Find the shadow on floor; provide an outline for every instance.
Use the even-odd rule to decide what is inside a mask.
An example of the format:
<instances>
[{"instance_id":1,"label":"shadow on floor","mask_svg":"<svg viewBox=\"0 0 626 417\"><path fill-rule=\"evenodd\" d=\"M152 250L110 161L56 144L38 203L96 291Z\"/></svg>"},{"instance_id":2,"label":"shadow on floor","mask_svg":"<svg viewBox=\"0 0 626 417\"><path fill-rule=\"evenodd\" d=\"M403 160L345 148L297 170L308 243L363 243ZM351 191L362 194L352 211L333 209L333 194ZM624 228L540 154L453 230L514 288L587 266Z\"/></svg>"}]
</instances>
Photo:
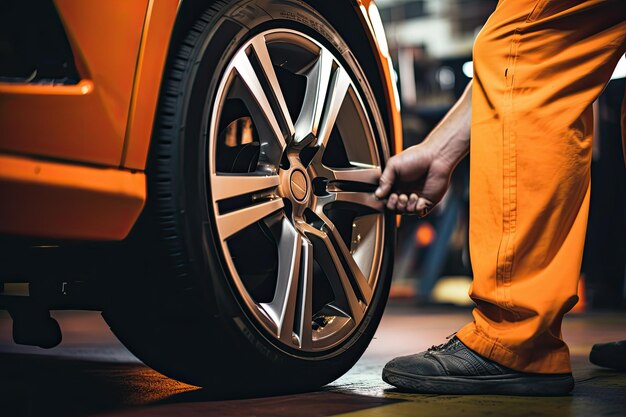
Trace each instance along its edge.
<instances>
[{"instance_id":1,"label":"shadow on floor","mask_svg":"<svg viewBox=\"0 0 626 417\"><path fill-rule=\"evenodd\" d=\"M99 315L89 312L65 312L59 316L64 332L64 341L59 347L49 350L14 345L10 339L10 320L0 313L0 417L81 417L93 415L115 417L203 416L314 417L397 417L410 416L439 417L460 416L464 417L485 416L589 417L626 416L626 375L600 369L588 363L586 356L592 343L618 339L626 334L626 318L618 314L581 315L566 319L564 333L571 347L576 388L570 397L446 396L405 394L392 389L380 379L380 372L386 361L395 356L420 351L441 340L468 320L468 311L434 311L419 313L412 308L390 310L385 316L375 338L364 355L352 370L338 380L316 392L260 398L236 399L219 398L211 391L175 381L143 365L117 341Z\"/></svg>"},{"instance_id":2,"label":"shadow on floor","mask_svg":"<svg viewBox=\"0 0 626 417\"><path fill-rule=\"evenodd\" d=\"M371 397L324 391L260 398L232 399L216 397L211 391L175 381L141 364L133 363L117 363L70 359L58 357L3 353L0 357L0 415L14 417L49 416L75 417L105 413L111 413L116 416L164 416L197 414L204 416L273 416L294 415L294 410L301 410L296 414L303 417L324 416L355 411L393 403L401 400Z\"/></svg>"}]
</instances>

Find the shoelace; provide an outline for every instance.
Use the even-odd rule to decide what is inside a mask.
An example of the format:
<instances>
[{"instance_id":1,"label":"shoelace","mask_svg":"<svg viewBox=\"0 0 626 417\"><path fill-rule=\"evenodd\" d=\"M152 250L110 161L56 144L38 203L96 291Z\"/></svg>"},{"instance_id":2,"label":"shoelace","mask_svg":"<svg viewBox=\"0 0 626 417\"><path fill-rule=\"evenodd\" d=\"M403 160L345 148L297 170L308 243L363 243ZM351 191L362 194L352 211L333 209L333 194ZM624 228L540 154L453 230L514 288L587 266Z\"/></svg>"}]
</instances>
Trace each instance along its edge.
<instances>
[{"instance_id":1,"label":"shoelace","mask_svg":"<svg viewBox=\"0 0 626 417\"><path fill-rule=\"evenodd\" d=\"M434 345L427 349L427 352L435 352L440 351L446 349L452 342L453 344L453 339L456 334L456 332L454 332L454 333L446 337L446 342L443 343L438 345Z\"/></svg>"}]
</instances>

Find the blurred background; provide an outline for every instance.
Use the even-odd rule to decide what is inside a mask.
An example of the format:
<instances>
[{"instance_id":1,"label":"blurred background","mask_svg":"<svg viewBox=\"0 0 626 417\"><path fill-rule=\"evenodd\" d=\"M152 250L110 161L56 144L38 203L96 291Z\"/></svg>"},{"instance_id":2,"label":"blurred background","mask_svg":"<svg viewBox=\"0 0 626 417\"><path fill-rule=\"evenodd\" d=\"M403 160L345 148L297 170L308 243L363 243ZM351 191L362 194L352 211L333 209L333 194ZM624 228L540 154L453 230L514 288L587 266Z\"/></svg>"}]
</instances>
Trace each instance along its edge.
<instances>
[{"instance_id":1,"label":"blurred background","mask_svg":"<svg viewBox=\"0 0 626 417\"><path fill-rule=\"evenodd\" d=\"M475 37L497 4L497 0L377 0L397 75L401 101L405 148L421 142L460 96L472 76L472 48ZM580 300L574 311L626 308L626 173L621 146L620 122L621 104L626 82L626 61L622 58L609 84L595 105L596 133L593 152L591 207L579 291ZM400 224L392 293L392 298L422 305L434 304L468 306L472 304L467 294L473 276L468 249L468 194L469 162L467 158L457 168L448 193L435 211L425 219L404 216Z\"/></svg>"}]
</instances>

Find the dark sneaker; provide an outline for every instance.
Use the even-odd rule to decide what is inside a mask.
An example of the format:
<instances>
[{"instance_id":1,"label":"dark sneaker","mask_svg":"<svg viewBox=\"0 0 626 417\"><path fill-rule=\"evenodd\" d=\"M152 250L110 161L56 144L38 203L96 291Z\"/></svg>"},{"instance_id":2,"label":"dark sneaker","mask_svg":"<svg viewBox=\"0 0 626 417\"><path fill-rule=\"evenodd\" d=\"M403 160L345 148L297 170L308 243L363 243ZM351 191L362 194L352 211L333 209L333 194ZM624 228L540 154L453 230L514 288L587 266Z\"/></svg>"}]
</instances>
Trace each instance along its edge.
<instances>
[{"instance_id":1,"label":"dark sneaker","mask_svg":"<svg viewBox=\"0 0 626 417\"><path fill-rule=\"evenodd\" d=\"M590 362L596 365L620 371L626 371L626 340L600 344L595 344L592 348L589 358Z\"/></svg>"},{"instance_id":2,"label":"dark sneaker","mask_svg":"<svg viewBox=\"0 0 626 417\"><path fill-rule=\"evenodd\" d=\"M571 373L563 374L540 374L519 372L508 368L475 353L454 336L447 343L433 347L422 353L395 358L384 367L382 377L384 381L402 390L418 393L445 394L493 394L543 396L565 395L574 388L574 381Z\"/></svg>"}]
</instances>

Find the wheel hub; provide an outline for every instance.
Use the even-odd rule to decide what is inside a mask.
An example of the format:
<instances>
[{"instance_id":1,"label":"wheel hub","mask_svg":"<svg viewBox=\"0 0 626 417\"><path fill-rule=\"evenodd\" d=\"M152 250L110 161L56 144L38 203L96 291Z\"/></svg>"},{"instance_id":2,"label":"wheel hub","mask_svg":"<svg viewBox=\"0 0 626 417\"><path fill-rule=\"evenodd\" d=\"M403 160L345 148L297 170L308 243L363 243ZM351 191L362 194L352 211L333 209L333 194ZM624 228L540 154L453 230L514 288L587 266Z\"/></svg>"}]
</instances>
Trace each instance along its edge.
<instances>
[{"instance_id":1,"label":"wheel hub","mask_svg":"<svg viewBox=\"0 0 626 417\"><path fill-rule=\"evenodd\" d=\"M304 172L299 169L292 170L290 177L290 186L291 194L298 203L302 203L306 198L308 196L309 182Z\"/></svg>"}]
</instances>

